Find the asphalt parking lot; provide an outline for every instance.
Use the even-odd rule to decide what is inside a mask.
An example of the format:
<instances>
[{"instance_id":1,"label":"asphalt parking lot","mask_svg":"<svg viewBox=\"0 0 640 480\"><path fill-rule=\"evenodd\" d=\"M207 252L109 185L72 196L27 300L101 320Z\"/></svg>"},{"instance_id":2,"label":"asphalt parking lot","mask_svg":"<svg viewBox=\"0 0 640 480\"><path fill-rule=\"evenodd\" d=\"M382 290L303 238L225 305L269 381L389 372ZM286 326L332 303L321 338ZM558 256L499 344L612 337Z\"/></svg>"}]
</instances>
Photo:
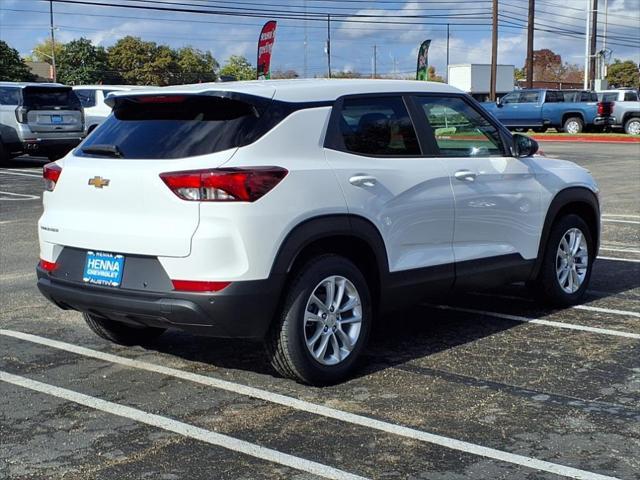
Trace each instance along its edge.
<instances>
[{"instance_id":1,"label":"asphalt parking lot","mask_svg":"<svg viewBox=\"0 0 640 480\"><path fill-rule=\"evenodd\" d=\"M376 333L356 377L338 386L311 388L277 377L267 364L260 344L196 337L172 330L147 347L118 347L91 334L78 313L59 310L47 302L36 290L34 268L39 256L35 225L41 210L41 160L18 160L0 173L0 479L270 479L351 478L452 480L569 478L591 480L640 479L640 144L546 144L542 148L548 156L571 159L591 170L603 192L603 240L585 304L566 310L549 310L537 303L522 285L457 295L395 315Z\"/></svg>"}]
</instances>

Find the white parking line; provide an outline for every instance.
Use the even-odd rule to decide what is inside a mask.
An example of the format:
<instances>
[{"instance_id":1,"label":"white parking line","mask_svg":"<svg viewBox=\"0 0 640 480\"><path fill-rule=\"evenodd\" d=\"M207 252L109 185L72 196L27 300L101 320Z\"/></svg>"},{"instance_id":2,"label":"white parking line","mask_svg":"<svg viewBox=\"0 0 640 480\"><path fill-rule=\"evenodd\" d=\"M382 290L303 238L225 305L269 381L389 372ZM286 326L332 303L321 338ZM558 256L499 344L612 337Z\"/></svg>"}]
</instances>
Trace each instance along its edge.
<instances>
[{"instance_id":1,"label":"white parking line","mask_svg":"<svg viewBox=\"0 0 640 480\"><path fill-rule=\"evenodd\" d=\"M619 480L611 477L550 462L507 452L391 423L361 415L351 413L260 389L215 378L106 353L67 343L17 331L0 329L0 334L80 355L129 367L173 377L251 397L310 413L385 432L471 454L476 455L580 480Z\"/></svg>"},{"instance_id":2,"label":"white parking line","mask_svg":"<svg viewBox=\"0 0 640 480\"><path fill-rule=\"evenodd\" d=\"M534 318L530 318L496 312L472 309L461 307L423 303L423 306L444 310L448 310L482 315L505 319L518 322L538 324L543 325L566 329L582 331L593 333L635 339L640 340L640 334L616 330L598 328L562 322L552 321Z\"/></svg>"},{"instance_id":3,"label":"white parking line","mask_svg":"<svg viewBox=\"0 0 640 480\"><path fill-rule=\"evenodd\" d=\"M24 176L38 178L42 178L42 175L29 174L25 173L9 171L0 169L0 173L3 174L20 176Z\"/></svg>"},{"instance_id":4,"label":"white parking line","mask_svg":"<svg viewBox=\"0 0 640 480\"><path fill-rule=\"evenodd\" d=\"M602 214L603 219L604 218L609 217L628 218L636 218L640 219L640 215L628 214Z\"/></svg>"},{"instance_id":5,"label":"white parking line","mask_svg":"<svg viewBox=\"0 0 640 480\"><path fill-rule=\"evenodd\" d=\"M3 191L0 191L0 195L8 195L11 197L16 197L14 198L6 198L0 197L0 200L14 201L18 201L31 200L39 199L40 197L36 195L24 194L15 193Z\"/></svg>"},{"instance_id":6,"label":"white parking line","mask_svg":"<svg viewBox=\"0 0 640 480\"><path fill-rule=\"evenodd\" d=\"M592 311L633 317L640 318L640 313L636 312L616 309L611 309L586 305L574 305L567 308L575 309ZM535 300L529 298L513 295L506 295L487 292L468 292L470 295L481 296L511 300L530 302L534 302ZM602 294L603 292L588 290L588 292ZM432 306L429 304L422 304L427 305Z\"/></svg>"},{"instance_id":7,"label":"white parking line","mask_svg":"<svg viewBox=\"0 0 640 480\"><path fill-rule=\"evenodd\" d=\"M640 253L640 250L634 249L622 248L602 247L601 245L600 250L601 250L617 252L634 253Z\"/></svg>"},{"instance_id":8,"label":"white parking line","mask_svg":"<svg viewBox=\"0 0 640 480\"><path fill-rule=\"evenodd\" d=\"M287 454L222 434L214 432L189 424L120 404L104 400L77 392L8 373L0 370L0 380L5 382L82 405L97 410L136 421L187 437L248 455L257 458L289 467L329 479L340 480L366 480L365 477L358 476L332 467Z\"/></svg>"},{"instance_id":9,"label":"white parking line","mask_svg":"<svg viewBox=\"0 0 640 480\"><path fill-rule=\"evenodd\" d=\"M630 220L611 219L607 218L603 218L602 221L604 222L617 223L636 224L640 224L640 221Z\"/></svg>"},{"instance_id":10,"label":"white parking line","mask_svg":"<svg viewBox=\"0 0 640 480\"><path fill-rule=\"evenodd\" d=\"M597 259L626 262L635 263L640 263L640 259L636 259L622 258L616 257L600 256L601 255L597 256Z\"/></svg>"}]
</instances>

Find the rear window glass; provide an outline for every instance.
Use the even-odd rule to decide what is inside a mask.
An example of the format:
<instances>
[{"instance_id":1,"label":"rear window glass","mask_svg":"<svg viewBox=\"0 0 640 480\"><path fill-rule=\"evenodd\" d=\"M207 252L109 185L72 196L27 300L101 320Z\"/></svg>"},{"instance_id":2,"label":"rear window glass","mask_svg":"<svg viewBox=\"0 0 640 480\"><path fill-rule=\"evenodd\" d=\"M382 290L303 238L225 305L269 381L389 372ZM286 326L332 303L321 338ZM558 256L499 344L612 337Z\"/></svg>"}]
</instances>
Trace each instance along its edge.
<instances>
[{"instance_id":1,"label":"rear window glass","mask_svg":"<svg viewBox=\"0 0 640 480\"><path fill-rule=\"evenodd\" d=\"M381 97L379 98L359 98L345 99L341 110L340 127L346 150L351 152L368 155L385 156L403 156L420 155L420 150L414 127L401 97Z\"/></svg>"},{"instance_id":2,"label":"rear window glass","mask_svg":"<svg viewBox=\"0 0 640 480\"><path fill-rule=\"evenodd\" d=\"M118 100L113 109L113 114L92 133L76 152L77 156L93 156L97 154L81 151L92 146L106 146L115 147L120 158L151 159L170 159L203 155L245 145L253 141L266 120L261 117L266 106L264 99L258 99L254 102L213 96L176 96L163 97L133 97Z\"/></svg>"},{"instance_id":3,"label":"rear window glass","mask_svg":"<svg viewBox=\"0 0 640 480\"><path fill-rule=\"evenodd\" d=\"M618 93L616 92L606 92L602 94L602 96L601 101L608 102L617 101L618 97Z\"/></svg>"},{"instance_id":4,"label":"rear window glass","mask_svg":"<svg viewBox=\"0 0 640 480\"><path fill-rule=\"evenodd\" d=\"M69 88L33 87L26 87L23 92L23 105L28 108L33 109L47 109L52 108L61 109L80 110L82 107L79 99L75 92Z\"/></svg>"}]
</instances>

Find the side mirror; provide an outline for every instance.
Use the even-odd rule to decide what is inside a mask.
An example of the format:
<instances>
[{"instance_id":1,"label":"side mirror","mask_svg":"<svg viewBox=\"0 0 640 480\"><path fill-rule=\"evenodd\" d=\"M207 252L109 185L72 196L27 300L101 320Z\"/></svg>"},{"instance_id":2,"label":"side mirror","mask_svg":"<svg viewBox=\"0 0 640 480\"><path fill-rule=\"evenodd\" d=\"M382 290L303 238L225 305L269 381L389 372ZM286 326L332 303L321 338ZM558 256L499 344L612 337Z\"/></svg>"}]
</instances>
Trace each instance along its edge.
<instances>
[{"instance_id":1,"label":"side mirror","mask_svg":"<svg viewBox=\"0 0 640 480\"><path fill-rule=\"evenodd\" d=\"M501 108L503 105L500 98L499 98L496 100L496 104L498 108Z\"/></svg>"},{"instance_id":2,"label":"side mirror","mask_svg":"<svg viewBox=\"0 0 640 480\"><path fill-rule=\"evenodd\" d=\"M538 143L533 139L526 135L515 133L513 136L513 144L512 151L514 157L519 158L531 156L535 154L538 151L539 147Z\"/></svg>"}]
</instances>

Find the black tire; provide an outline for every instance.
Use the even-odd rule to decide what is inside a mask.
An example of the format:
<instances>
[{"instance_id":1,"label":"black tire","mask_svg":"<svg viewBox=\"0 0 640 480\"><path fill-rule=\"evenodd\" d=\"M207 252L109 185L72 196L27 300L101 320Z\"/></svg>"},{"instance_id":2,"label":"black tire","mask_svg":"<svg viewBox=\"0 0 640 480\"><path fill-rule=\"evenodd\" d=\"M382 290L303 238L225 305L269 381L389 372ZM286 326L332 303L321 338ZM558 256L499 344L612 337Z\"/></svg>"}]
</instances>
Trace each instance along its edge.
<instances>
[{"instance_id":1,"label":"black tire","mask_svg":"<svg viewBox=\"0 0 640 480\"><path fill-rule=\"evenodd\" d=\"M626 134L633 135L640 135L640 117L633 117L628 119L625 123L624 129Z\"/></svg>"},{"instance_id":2,"label":"black tire","mask_svg":"<svg viewBox=\"0 0 640 480\"><path fill-rule=\"evenodd\" d=\"M538 292L546 303L558 306L569 306L579 303L587 290L593 266L594 256L594 244L590 229L586 223L579 215L569 214L558 219L552 227L545 250L540 272L537 279L531 284ZM578 228L585 238L588 255L588 262L585 275L581 285L574 293L567 293L561 286L556 272L558 248L563 236L572 228Z\"/></svg>"},{"instance_id":3,"label":"black tire","mask_svg":"<svg viewBox=\"0 0 640 480\"><path fill-rule=\"evenodd\" d=\"M165 332L165 329L153 327L135 327L119 322L106 319L87 313L83 313L84 319L93 332L99 336L114 343L129 346L149 343Z\"/></svg>"},{"instance_id":4,"label":"black tire","mask_svg":"<svg viewBox=\"0 0 640 480\"><path fill-rule=\"evenodd\" d=\"M564 121L562 130L566 133L574 134L578 134L583 132L584 128L584 124L583 120L579 117L569 117ZM568 130L572 130L571 132Z\"/></svg>"},{"instance_id":5,"label":"black tire","mask_svg":"<svg viewBox=\"0 0 640 480\"><path fill-rule=\"evenodd\" d=\"M516 127L518 128L512 128L512 130L519 133L523 133L529 130L526 128L520 127Z\"/></svg>"},{"instance_id":6,"label":"black tire","mask_svg":"<svg viewBox=\"0 0 640 480\"><path fill-rule=\"evenodd\" d=\"M337 383L347 377L351 372L367 342L372 322L372 312L370 292L366 280L358 268L346 258L331 254L324 254L310 260L296 271L286 290L280 310L265 341L266 351L275 370L283 376L311 385L324 385ZM313 357L306 344L304 319L308 301L321 282L331 276L342 276L354 286L360 299L362 317L359 334L351 352L341 361L334 365L325 365Z\"/></svg>"},{"instance_id":7,"label":"black tire","mask_svg":"<svg viewBox=\"0 0 640 480\"><path fill-rule=\"evenodd\" d=\"M8 164L10 157L6 149L2 143L0 141L0 166Z\"/></svg>"},{"instance_id":8,"label":"black tire","mask_svg":"<svg viewBox=\"0 0 640 480\"><path fill-rule=\"evenodd\" d=\"M543 133L547 132L548 128L549 127L538 127L533 129L533 131L536 133Z\"/></svg>"}]
</instances>

